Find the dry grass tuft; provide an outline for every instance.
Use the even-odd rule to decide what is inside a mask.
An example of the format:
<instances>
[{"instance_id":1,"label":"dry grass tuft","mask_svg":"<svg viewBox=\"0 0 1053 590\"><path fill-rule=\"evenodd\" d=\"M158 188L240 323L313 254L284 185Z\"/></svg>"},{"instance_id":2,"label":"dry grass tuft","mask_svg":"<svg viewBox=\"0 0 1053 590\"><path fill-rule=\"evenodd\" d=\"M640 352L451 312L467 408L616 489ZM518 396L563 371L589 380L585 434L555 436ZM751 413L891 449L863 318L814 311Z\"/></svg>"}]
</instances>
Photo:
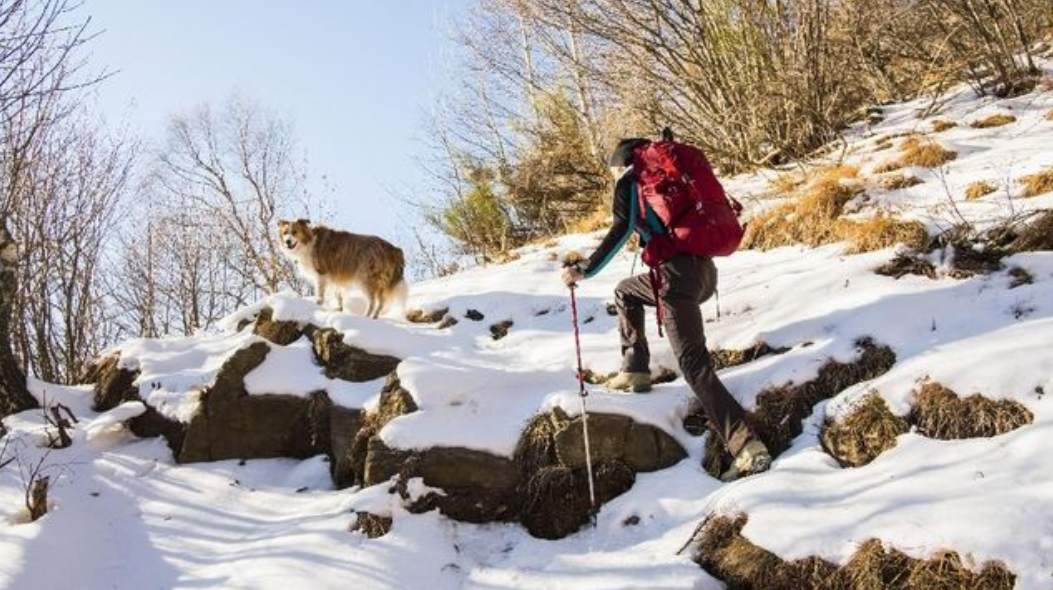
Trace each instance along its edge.
<instances>
[{"instance_id":1,"label":"dry grass tuft","mask_svg":"<svg viewBox=\"0 0 1053 590\"><path fill-rule=\"evenodd\" d=\"M871 539L861 545L846 564L840 567L816 557L812 557L789 562L756 545L741 534L748 518L744 515L734 517L712 516L705 520L693 540L696 550L696 562L710 574L724 581L728 588L744 590L799 590L812 589L835 590L1009 590L1015 585L1015 575L999 561L986 562L978 573L968 569L955 551L940 551L925 560L915 559L895 549L886 549L878 539Z\"/></svg>"},{"instance_id":2,"label":"dry grass tuft","mask_svg":"<svg viewBox=\"0 0 1053 590\"><path fill-rule=\"evenodd\" d=\"M880 275L892 277L898 279L908 275L918 275L927 277L934 280L936 276L935 268L932 262L922 257L915 253L900 253L893 259L875 269L875 273Z\"/></svg>"},{"instance_id":3,"label":"dry grass tuft","mask_svg":"<svg viewBox=\"0 0 1053 590\"><path fill-rule=\"evenodd\" d=\"M809 185L800 191L796 202L781 205L760 215L748 222L742 248L766 250L786 245L801 244L815 246L838 241L834 226L844 206L860 190L843 185L838 180L822 179Z\"/></svg>"},{"instance_id":4,"label":"dry grass tuft","mask_svg":"<svg viewBox=\"0 0 1053 590\"><path fill-rule=\"evenodd\" d=\"M1014 289L1026 285L1031 285L1034 281L1033 275L1025 269L1018 266L1009 268L1008 273L1011 279L1009 286L1009 289Z\"/></svg>"},{"instance_id":5,"label":"dry grass tuft","mask_svg":"<svg viewBox=\"0 0 1053 590\"><path fill-rule=\"evenodd\" d=\"M380 538L390 532L393 521L391 517L385 517L362 511L356 511L356 518L349 528L349 532L360 532L370 539Z\"/></svg>"},{"instance_id":6,"label":"dry grass tuft","mask_svg":"<svg viewBox=\"0 0 1053 590\"><path fill-rule=\"evenodd\" d=\"M893 414L877 391L871 391L854 405L849 413L841 419L836 421L829 419L825 422L820 434L820 440L825 450L843 466L858 467L869 463L883 452L894 447L898 436L907 432L909 428L907 421Z\"/></svg>"},{"instance_id":7,"label":"dry grass tuft","mask_svg":"<svg viewBox=\"0 0 1053 590\"><path fill-rule=\"evenodd\" d=\"M547 539L559 539L575 532L588 522L592 511L589 499L587 473L585 469L570 469L561 465L543 467L531 476L522 489L523 502L519 519L533 537ZM598 464L595 470L595 491L598 504L603 504L629 490L635 482L635 474L629 466L620 461L610 461Z\"/></svg>"},{"instance_id":8,"label":"dry grass tuft","mask_svg":"<svg viewBox=\"0 0 1053 590\"><path fill-rule=\"evenodd\" d=\"M756 410L747 413L747 419L774 457L788 448L793 439L803 432L802 420L809 416L818 402L831 398L851 385L872 379L888 371L895 363L895 353L886 346L875 344L870 338L864 338L855 343L861 355L853 362L846 363L830 360L820 368L818 376L813 380L800 384L791 383L766 389L758 394ZM726 462L730 457L722 441L715 434L710 437L703 462L708 472L717 476L727 467Z\"/></svg>"},{"instance_id":9,"label":"dry grass tuft","mask_svg":"<svg viewBox=\"0 0 1053 590\"><path fill-rule=\"evenodd\" d=\"M769 187L775 192L779 194L789 194L799 189L806 179L803 173L799 171L793 171L780 174L768 182Z\"/></svg>"},{"instance_id":10,"label":"dry grass tuft","mask_svg":"<svg viewBox=\"0 0 1053 590\"><path fill-rule=\"evenodd\" d=\"M543 468L558 464L555 445L555 435L559 428L556 417L548 412L536 416L530 421L521 436L513 455L513 459L519 468L522 478L526 480Z\"/></svg>"},{"instance_id":11,"label":"dry grass tuft","mask_svg":"<svg viewBox=\"0 0 1053 590\"><path fill-rule=\"evenodd\" d=\"M427 311L420 309L414 309L406 312L405 317L410 323L436 323L442 321L447 315L449 308L441 308L431 311Z\"/></svg>"},{"instance_id":12,"label":"dry grass tuft","mask_svg":"<svg viewBox=\"0 0 1053 590\"><path fill-rule=\"evenodd\" d=\"M761 357L773 354L782 354L790 350L784 347L778 348L773 348L766 343L762 341L743 349L717 349L710 352L715 369L719 370L747 363Z\"/></svg>"},{"instance_id":13,"label":"dry grass tuft","mask_svg":"<svg viewBox=\"0 0 1053 590\"><path fill-rule=\"evenodd\" d=\"M890 191L903 189L915 186L924 183L921 179L914 175L894 174L881 179L880 186L884 189Z\"/></svg>"},{"instance_id":14,"label":"dry grass tuft","mask_svg":"<svg viewBox=\"0 0 1053 590\"><path fill-rule=\"evenodd\" d=\"M836 232L840 239L850 242L846 253L852 254L875 251L901 244L913 249L919 249L925 246L929 241L929 235L924 225L916 221L906 221L885 215L880 215L864 221L839 220L836 226Z\"/></svg>"},{"instance_id":15,"label":"dry grass tuft","mask_svg":"<svg viewBox=\"0 0 1053 590\"><path fill-rule=\"evenodd\" d=\"M1012 115L999 113L991 115L979 120L974 121L969 125L973 128L980 129L994 128L1004 126L1016 122L1017 118Z\"/></svg>"},{"instance_id":16,"label":"dry grass tuft","mask_svg":"<svg viewBox=\"0 0 1053 590\"><path fill-rule=\"evenodd\" d=\"M994 183L987 181L979 181L971 184L966 188L965 195L967 200L974 200L993 193L997 191L998 187Z\"/></svg>"},{"instance_id":17,"label":"dry grass tuft","mask_svg":"<svg viewBox=\"0 0 1053 590\"><path fill-rule=\"evenodd\" d=\"M935 141L922 140L912 136L904 142L902 151L899 160L903 166L917 166L927 168L936 168L956 159L956 152L948 150Z\"/></svg>"},{"instance_id":18,"label":"dry grass tuft","mask_svg":"<svg viewBox=\"0 0 1053 590\"><path fill-rule=\"evenodd\" d=\"M932 125L933 131L938 133L957 127L957 123L949 121L943 120L933 120Z\"/></svg>"},{"instance_id":19,"label":"dry grass tuft","mask_svg":"<svg viewBox=\"0 0 1053 590\"><path fill-rule=\"evenodd\" d=\"M1021 182L1024 186L1023 197L1034 197L1046 193L1053 192L1053 168L1048 168L1034 174L1025 176L1021 178Z\"/></svg>"},{"instance_id":20,"label":"dry grass tuft","mask_svg":"<svg viewBox=\"0 0 1053 590\"><path fill-rule=\"evenodd\" d=\"M1046 119L1046 120L1051 121L1053 121L1053 110L1052 110L1047 114Z\"/></svg>"},{"instance_id":21,"label":"dry grass tuft","mask_svg":"<svg viewBox=\"0 0 1053 590\"><path fill-rule=\"evenodd\" d=\"M1010 432L1033 421L1033 414L1016 400L992 400L976 394L962 399L953 391L936 382L927 382L916 392L916 400L909 417L911 423L916 425L919 433L927 437L944 440L952 440L970 438L991 437Z\"/></svg>"},{"instance_id":22,"label":"dry grass tuft","mask_svg":"<svg viewBox=\"0 0 1053 590\"><path fill-rule=\"evenodd\" d=\"M913 135L908 137L902 142L900 154L897 158L887 161L874 168L875 173L885 173L901 169L908 166L915 166L927 168L936 168L956 159L957 153L946 149L937 142L926 139L918 135Z\"/></svg>"}]
</instances>

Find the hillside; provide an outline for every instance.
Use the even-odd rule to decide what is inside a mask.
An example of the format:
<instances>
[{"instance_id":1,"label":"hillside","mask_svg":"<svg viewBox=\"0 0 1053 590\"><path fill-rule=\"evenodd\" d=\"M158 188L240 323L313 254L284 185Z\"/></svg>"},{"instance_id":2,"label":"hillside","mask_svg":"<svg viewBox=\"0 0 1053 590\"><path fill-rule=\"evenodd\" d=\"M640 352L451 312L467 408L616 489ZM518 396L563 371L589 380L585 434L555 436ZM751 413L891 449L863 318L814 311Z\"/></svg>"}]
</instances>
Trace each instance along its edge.
<instances>
[{"instance_id":1,"label":"hillside","mask_svg":"<svg viewBox=\"0 0 1053 590\"><path fill-rule=\"evenodd\" d=\"M720 261L720 295L703 306L708 343L722 367L720 377L781 450L769 472L725 485L706 472L708 438L694 419L693 396L679 376L671 352L648 315L654 370L670 378L646 395L615 394L591 384L588 402L604 503L593 525L583 510L577 387L569 295L558 278L561 254L592 249L601 234L575 235L521 249L512 261L413 285L411 301L422 317L377 320L326 311L292 293L278 293L229 317L222 329L188 338L129 341L103 354L89 384L72 388L31 382L38 400L66 405L77 419L67 449L46 448L55 431L36 410L5 418L7 455L20 458L0 470L0 588L535 588L629 589L722 588L724 582L777 589L840 579L847 587L1048 588L1053 564L1053 469L1043 455L1053 436L1053 285L1052 230L1035 225L1053 205L1053 96L1049 88L1011 99L978 99L962 87L926 118L917 117L932 99L884 107L812 163L728 179L725 184L758 221L825 175L847 191L837 219L860 222L890 217L919 223L934 240L910 252L902 245L854 254L838 233L827 243L746 250ZM625 252L578 291L584 363L597 376L618 370L617 320L608 312L614 286L635 268L632 252ZM48 515L26 523L23 473L37 464L52 477ZM906 155L934 143L955 154L933 168ZM817 236L821 226L797 228Z\"/></svg>"}]
</instances>

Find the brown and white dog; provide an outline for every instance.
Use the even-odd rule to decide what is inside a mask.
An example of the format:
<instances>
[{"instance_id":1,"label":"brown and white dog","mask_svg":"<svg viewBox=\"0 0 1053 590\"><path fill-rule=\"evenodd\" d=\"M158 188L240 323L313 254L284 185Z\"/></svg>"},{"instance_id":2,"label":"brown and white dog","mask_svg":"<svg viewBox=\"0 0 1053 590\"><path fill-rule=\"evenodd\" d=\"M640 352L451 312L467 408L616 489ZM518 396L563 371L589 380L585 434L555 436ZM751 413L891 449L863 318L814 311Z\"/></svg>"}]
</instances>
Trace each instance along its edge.
<instances>
[{"instance_id":1,"label":"brown and white dog","mask_svg":"<svg viewBox=\"0 0 1053 590\"><path fill-rule=\"evenodd\" d=\"M337 288L339 308L344 312L344 289L357 285L368 299L367 317L377 318L393 300L404 306L408 288L403 276L405 263L403 251L379 237L355 234L318 225L312 226L306 218L293 221L281 220L277 225L283 253L295 262L303 275L314 283L316 299L324 308L328 287Z\"/></svg>"}]
</instances>

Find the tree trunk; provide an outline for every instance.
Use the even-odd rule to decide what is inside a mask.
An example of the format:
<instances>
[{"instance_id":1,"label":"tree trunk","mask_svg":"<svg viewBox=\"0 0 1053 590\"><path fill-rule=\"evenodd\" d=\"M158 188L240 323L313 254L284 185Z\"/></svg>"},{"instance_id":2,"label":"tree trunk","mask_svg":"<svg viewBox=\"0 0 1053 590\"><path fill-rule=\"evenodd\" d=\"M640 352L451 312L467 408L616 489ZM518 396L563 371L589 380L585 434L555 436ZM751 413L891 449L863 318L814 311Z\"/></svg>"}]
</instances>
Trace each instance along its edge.
<instances>
[{"instance_id":1,"label":"tree trunk","mask_svg":"<svg viewBox=\"0 0 1053 590\"><path fill-rule=\"evenodd\" d=\"M29 394L26 383L26 377L15 358L11 344L11 334L12 312L17 289L16 277L18 249L7 228L6 219L0 219L0 417L39 406L36 400Z\"/></svg>"}]
</instances>

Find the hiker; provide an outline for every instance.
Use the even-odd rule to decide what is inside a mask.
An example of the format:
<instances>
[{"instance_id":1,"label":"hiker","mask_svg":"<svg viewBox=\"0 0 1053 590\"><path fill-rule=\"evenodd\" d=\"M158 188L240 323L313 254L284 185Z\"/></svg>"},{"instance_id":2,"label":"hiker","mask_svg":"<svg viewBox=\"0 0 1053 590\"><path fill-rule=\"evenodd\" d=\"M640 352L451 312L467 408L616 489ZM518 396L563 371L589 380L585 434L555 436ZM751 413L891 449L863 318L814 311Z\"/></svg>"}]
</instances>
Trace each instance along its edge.
<instances>
[{"instance_id":1,"label":"hiker","mask_svg":"<svg viewBox=\"0 0 1053 590\"><path fill-rule=\"evenodd\" d=\"M714 294L717 286L717 271L711 256L681 252L667 236L669 230L646 198L639 197L638 190L653 194L653 186L641 182L643 163L634 171L634 160L659 153L664 149L687 150L695 159L697 179L683 175L694 189L708 191L727 204L724 192L700 150L672 142L672 133L665 130L665 143L636 138L621 140L611 155L609 165L617 180L613 200L613 224L597 249L588 259L567 266L561 276L568 287L599 273L623 246L633 232L638 234L644 249L644 259L652 268L652 273L633 276L621 281L615 291L623 358L620 373L606 384L611 389L648 392L651 388L649 348L645 333L645 306L655 306L658 298L659 334L664 327L685 379L701 402L705 414L733 457L732 466L720 477L725 481L766 470L771 460L768 450L746 423L744 409L730 394L718 377L705 342L700 305ZM730 249L737 247L741 232L736 219L734 224L739 234ZM658 151L646 152L652 146Z\"/></svg>"}]
</instances>

